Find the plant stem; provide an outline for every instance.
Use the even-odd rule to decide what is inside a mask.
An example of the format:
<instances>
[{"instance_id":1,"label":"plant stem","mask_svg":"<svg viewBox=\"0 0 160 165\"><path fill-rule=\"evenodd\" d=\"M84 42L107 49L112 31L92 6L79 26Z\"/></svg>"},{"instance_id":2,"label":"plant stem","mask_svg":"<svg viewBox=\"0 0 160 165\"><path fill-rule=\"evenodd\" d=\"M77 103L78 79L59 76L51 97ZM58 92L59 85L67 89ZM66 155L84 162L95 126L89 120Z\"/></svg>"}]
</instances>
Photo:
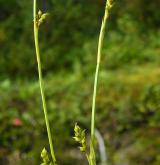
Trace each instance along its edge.
<instances>
[{"instance_id":1,"label":"plant stem","mask_svg":"<svg viewBox=\"0 0 160 165\"><path fill-rule=\"evenodd\" d=\"M103 43L104 39L105 29L108 17L109 17L109 9L112 7L107 3L109 3L107 0L106 5L104 17L102 21L100 33L99 37L98 46L97 61L95 76L94 85L93 95L92 106L92 110L91 125L91 144L93 147L94 149L95 133L95 118L96 104L97 88L98 81L99 71L101 59L101 55Z\"/></svg>"},{"instance_id":2,"label":"plant stem","mask_svg":"<svg viewBox=\"0 0 160 165\"><path fill-rule=\"evenodd\" d=\"M34 0L34 5L33 9L34 17L34 37L35 43L36 55L38 67L39 81L41 96L43 107L44 114L45 120L47 131L48 137L50 148L51 154L54 164L56 164L56 159L54 151L52 139L50 126L49 122L47 109L46 105L46 101L44 93L43 81L42 74L41 63L40 56L39 45L38 36L39 32L39 28L36 23L36 13L37 15L36 8L36 0Z\"/></svg>"}]
</instances>

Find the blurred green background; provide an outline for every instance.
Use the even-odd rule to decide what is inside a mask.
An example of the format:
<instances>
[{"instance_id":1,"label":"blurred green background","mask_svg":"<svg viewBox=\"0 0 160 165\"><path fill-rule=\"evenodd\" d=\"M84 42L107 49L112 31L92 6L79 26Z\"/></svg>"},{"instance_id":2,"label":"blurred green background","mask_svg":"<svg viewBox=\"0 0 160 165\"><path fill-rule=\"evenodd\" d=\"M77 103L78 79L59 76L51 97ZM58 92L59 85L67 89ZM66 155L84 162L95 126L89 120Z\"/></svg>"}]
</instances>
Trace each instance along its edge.
<instances>
[{"instance_id":1,"label":"blurred green background","mask_svg":"<svg viewBox=\"0 0 160 165\"><path fill-rule=\"evenodd\" d=\"M160 52L160 0L140 0L117 0L112 11L106 30L105 41L103 50L97 100L96 126L104 138L106 147L109 165L160 165ZM76 121L85 129L88 137L90 132L90 124L91 106L98 37L102 18L104 11L105 0L38 0L39 8L50 13L48 20L40 29L40 46L42 54L43 71L47 103L57 157L60 165L85 165L85 158L80 154L76 144L73 140L73 128ZM40 152L45 145L48 149L47 135L44 122L39 89L36 60L35 55L33 33L32 1L9 0L11 1L0 0L0 108L0 165L36 165L40 164Z\"/></svg>"}]
</instances>

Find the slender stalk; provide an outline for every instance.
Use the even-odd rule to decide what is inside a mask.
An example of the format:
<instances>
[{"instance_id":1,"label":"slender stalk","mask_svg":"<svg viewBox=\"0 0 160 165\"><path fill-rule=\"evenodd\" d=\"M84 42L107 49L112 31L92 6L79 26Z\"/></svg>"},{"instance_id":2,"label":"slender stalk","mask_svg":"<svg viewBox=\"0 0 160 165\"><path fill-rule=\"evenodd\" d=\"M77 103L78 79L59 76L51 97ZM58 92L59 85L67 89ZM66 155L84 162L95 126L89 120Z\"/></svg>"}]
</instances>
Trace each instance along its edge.
<instances>
[{"instance_id":1,"label":"slender stalk","mask_svg":"<svg viewBox=\"0 0 160 165\"><path fill-rule=\"evenodd\" d=\"M36 7L36 0L34 0L34 5L33 9L34 17L34 37L35 43L36 55L38 67L39 81L41 95L43 107L44 114L45 120L47 131L48 137L50 148L51 154L54 164L55 165L56 163L56 159L54 150L53 145L52 139L50 126L49 122L47 109L46 105L46 101L44 93L43 80L42 75L41 62L40 57L39 44L38 37L39 31L39 27L37 25L36 14L37 16Z\"/></svg>"},{"instance_id":2,"label":"slender stalk","mask_svg":"<svg viewBox=\"0 0 160 165\"><path fill-rule=\"evenodd\" d=\"M109 17L109 13L111 6L112 8L112 2L113 4L112 0L108 0L106 3L106 5L104 17L102 21L102 22L99 38L98 45L97 62L95 75L94 86L93 94L92 107L91 125L91 144L94 149L95 132L95 118L96 104L97 88L99 72L100 65L101 59L101 55L103 43L104 39L105 29L108 17Z\"/></svg>"}]
</instances>

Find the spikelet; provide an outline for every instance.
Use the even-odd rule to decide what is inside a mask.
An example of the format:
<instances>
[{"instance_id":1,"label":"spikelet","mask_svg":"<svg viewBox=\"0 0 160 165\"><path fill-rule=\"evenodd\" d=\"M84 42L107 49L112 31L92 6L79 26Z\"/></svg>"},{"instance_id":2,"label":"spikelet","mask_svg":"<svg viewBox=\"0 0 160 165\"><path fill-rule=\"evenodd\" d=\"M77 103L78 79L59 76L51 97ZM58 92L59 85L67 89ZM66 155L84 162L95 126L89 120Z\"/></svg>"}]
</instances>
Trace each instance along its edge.
<instances>
[{"instance_id":1,"label":"spikelet","mask_svg":"<svg viewBox=\"0 0 160 165\"><path fill-rule=\"evenodd\" d=\"M73 137L75 141L79 143L80 145L79 149L80 149L81 152L86 152L86 141L85 134L85 130L82 130L77 124L76 122L74 129L75 136Z\"/></svg>"},{"instance_id":2,"label":"spikelet","mask_svg":"<svg viewBox=\"0 0 160 165\"><path fill-rule=\"evenodd\" d=\"M50 160L47 150L44 148L41 153L41 156L43 163L40 164L42 165L53 165L53 164Z\"/></svg>"},{"instance_id":3,"label":"spikelet","mask_svg":"<svg viewBox=\"0 0 160 165\"><path fill-rule=\"evenodd\" d=\"M49 14L47 13L43 13L41 12L43 11L39 10L37 15L36 18L36 23L37 27L41 27L40 26L46 19Z\"/></svg>"},{"instance_id":4,"label":"spikelet","mask_svg":"<svg viewBox=\"0 0 160 165\"><path fill-rule=\"evenodd\" d=\"M106 4L106 8L111 9L113 5L113 1L115 0L107 0Z\"/></svg>"}]
</instances>

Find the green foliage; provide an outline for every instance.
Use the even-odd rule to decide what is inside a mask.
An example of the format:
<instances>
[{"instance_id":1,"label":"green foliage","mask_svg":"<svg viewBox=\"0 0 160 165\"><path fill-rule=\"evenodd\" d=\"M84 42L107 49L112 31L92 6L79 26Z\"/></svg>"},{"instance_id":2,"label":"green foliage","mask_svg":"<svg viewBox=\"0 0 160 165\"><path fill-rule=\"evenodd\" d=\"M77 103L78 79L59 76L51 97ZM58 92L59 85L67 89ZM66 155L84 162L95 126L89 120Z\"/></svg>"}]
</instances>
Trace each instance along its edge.
<instances>
[{"instance_id":1,"label":"green foliage","mask_svg":"<svg viewBox=\"0 0 160 165\"><path fill-rule=\"evenodd\" d=\"M41 45L44 56L42 57L44 73L51 71L57 71L65 69L70 70L74 68L75 61L79 61L83 64L84 55L81 49L86 41L92 40L98 35L99 31L98 31L103 13L104 3L98 0L85 0L81 1L69 0L65 1L56 0L46 1L46 7L45 12L49 12L50 14L49 18L45 26L42 27L41 32ZM32 26L32 1L16 1L10 0L8 5L4 0L0 0L0 5L2 8L0 12L0 44L4 46L1 47L0 75L4 77L11 76L14 78L13 74L22 76L26 75L31 77L35 76L36 72L35 63L33 44L33 38L31 34L33 33ZM129 0L116 1L112 14L112 17L110 29L119 30L119 23L120 25L120 30L131 32L136 29L143 33L144 33L150 29L145 27L146 25L155 29L158 29L159 21L159 0L150 1L142 0L134 0L131 4ZM8 61L12 61L12 65L8 65ZM41 3L39 3L39 7L43 9ZM122 19L125 21L116 21ZM92 10L88 10L89 6Z\"/></svg>"},{"instance_id":2,"label":"green foliage","mask_svg":"<svg viewBox=\"0 0 160 165\"><path fill-rule=\"evenodd\" d=\"M126 164L135 165L139 164L152 165L160 165L160 160L159 154L160 150L159 129L160 113L159 109L160 91L159 79L160 75L159 67L160 61L160 51L159 47L160 43L159 20L159 0L150 1L146 0L123 0L117 1L113 9L111 24L109 26L104 46L98 93L97 98L97 127L103 135L106 145L110 164ZM44 55L42 57L43 69L45 76L44 82L45 84L46 97L49 113L49 120L54 121L50 126L55 128L50 131L58 137L55 143L56 152L59 164L70 165L75 164L79 165L87 163L75 148L75 144L70 137L73 135L72 129L76 120L84 128L89 130L91 103L91 93L93 85L93 74L95 67L95 54L97 47L97 41L98 30L100 25L104 7L104 2L97 0L86 0L80 1L70 0L68 1L56 0L47 1L46 10L50 15L44 26L41 27L41 42L40 46ZM41 108L41 101L38 82L35 79L37 74L36 61L34 56L34 52L32 32L33 25L32 6L32 1L18 1L10 0L7 4L5 0L1 0L0 3L1 8L0 13L0 43L1 47L0 60L0 165L33 165L40 164L39 152L44 145L48 150L46 131Z\"/></svg>"},{"instance_id":3,"label":"green foliage","mask_svg":"<svg viewBox=\"0 0 160 165\"><path fill-rule=\"evenodd\" d=\"M151 66L133 66L127 70L124 68L113 71L106 71L104 67L100 73L100 79L99 90L97 98L97 126L104 136L109 152L110 162L116 162L121 159L121 156L125 156L131 164L135 165L136 160L142 164L153 164L158 161L159 149L159 124L160 118L158 101L160 97L158 93L160 92L159 79L160 74L158 66L149 65ZM0 132L1 134L0 139L2 148L10 155L15 150L19 150L25 155L26 159L22 158L22 161L28 161L31 155L37 159L32 160L31 164L40 164L39 159L39 150L41 150L41 146L47 146L47 139L42 111L39 107L41 107L41 100L39 94L39 87L37 82L12 81L8 80L1 82L0 95L2 99L0 103L1 115L1 121L0 119L1 128ZM81 68L78 70L73 73L64 73L52 76L52 75L46 77L45 80L46 87L45 88L50 121L55 121L50 125L54 125L53 134L56 134L57 139L55 142L56 153L58 162L66 164L72 164L73 161L78 163L79 158L73 156L78 155L72 140L70 137L73 135L71 131L76 120L80 124L89 131L91 100L90 98L93 81L92 75L81 72ZM20 126L14 126L13 122L16 117L21 119L23 124ZM149 148L149 152L145 152L146 148ZM74 155L70 154L74 151ZM78 85L79 90L76 90ZM146 160L147 157L151 158ZM2 161L3 153L1 159Z\"/></svg>"},{"instance_id":4,"label":"green foliage","mask_svg":"<svg viewBox=\"0 0 160 165\"><path fill-rule=\"evenodd\" d=\"M74 0L70 0L65 2L51 0L53 1L47 2L47 11L50 15L48 22L42 29L41 35L42 39L41 47L45 55L42 58L44 62L43 66L45 71L52 71L53 69L57 70L65 68L71 69L75 60L81 57L80 53L78 52L79 56L74 56L71 49L75 48L75 50L83 45L84 40L88 38L85 34L89 34L90 37L94 35L94 31L99 27L97 23L98 19L99 11L95 12L88 10L88 6L86 4L90 5L90 2L85 2L84 0L85 6L78 2L76 4ZM11 1L7 6L5 1L1 1L0 5L3 6L0 12L1 21L0 32L0 41L3 46L1 50L0 70L1 76L5 73L12 76L12 73L19 75L27 74L32 77L36 73L34 53L33 44L33 39L31 34L33 33L32 26L32 1ZM97 10L97 3L91 3L93 10ZM89 24L92 16L92 24L91 28L85 28L91 25ZM6 61L12 61L12 65L8 65ZM88 17L84 17L87 13ZM63 56L60 60L58 59ZM50 10L50 5L52 7Z\"/></svg>"}]
</instances>

